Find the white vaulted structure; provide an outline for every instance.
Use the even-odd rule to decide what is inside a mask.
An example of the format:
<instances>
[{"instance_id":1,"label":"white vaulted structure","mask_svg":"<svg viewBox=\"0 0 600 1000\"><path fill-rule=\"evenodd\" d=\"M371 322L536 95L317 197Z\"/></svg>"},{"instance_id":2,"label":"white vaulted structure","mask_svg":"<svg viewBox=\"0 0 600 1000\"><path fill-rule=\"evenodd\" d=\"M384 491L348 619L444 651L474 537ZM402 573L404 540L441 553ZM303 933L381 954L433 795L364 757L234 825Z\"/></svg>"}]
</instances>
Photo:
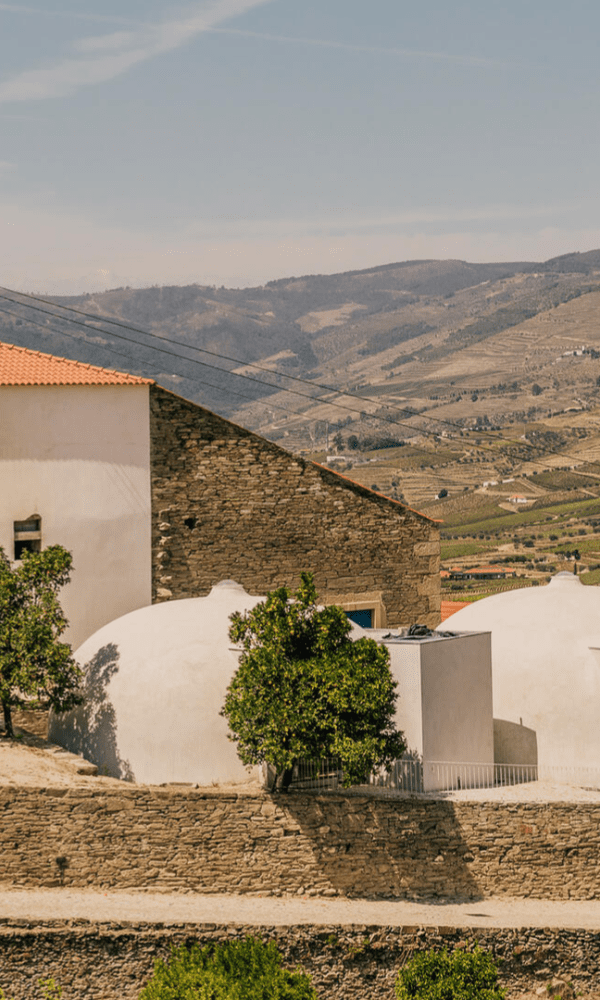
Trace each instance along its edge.
<instances>
[{"instance_id":1,"label":"white vaulted structure","mask_svg":"<svg viewBox=\"0 0 600 1000\"><path fill-rule=\"evenodd\" d=\"M582 585L577 576L562 572L553 577L548 586L510 591L475 602L452 615L452 627L462 630L490 631L492 636L493 705L496 762L512 764L537 764L554 768L559 779L563 768L565 780L569 780L569 769L594 768L600 771L600 588Z\"/></svg>"},{"instance_id":2,"label":"white vaulted structure","mask_svg":"<svg viewBox=\"0 0 600 1000\"><path fill-rule=\"evenodd\" d=\"M70 712L51 716L48 738L98 765L100 774L151 784L177 782L206 783L246 781L249 773L237 756L235 744L228 739L228 725L220 713L229 684L237 668L239 653L229 640L230 614L252 609L262 598L249 595L234 581L225 581L213 587L208 597L173 601L142 608L109 623L89 638L74 655L84 671L84 704Z\"/></svg>"}]
</instances>

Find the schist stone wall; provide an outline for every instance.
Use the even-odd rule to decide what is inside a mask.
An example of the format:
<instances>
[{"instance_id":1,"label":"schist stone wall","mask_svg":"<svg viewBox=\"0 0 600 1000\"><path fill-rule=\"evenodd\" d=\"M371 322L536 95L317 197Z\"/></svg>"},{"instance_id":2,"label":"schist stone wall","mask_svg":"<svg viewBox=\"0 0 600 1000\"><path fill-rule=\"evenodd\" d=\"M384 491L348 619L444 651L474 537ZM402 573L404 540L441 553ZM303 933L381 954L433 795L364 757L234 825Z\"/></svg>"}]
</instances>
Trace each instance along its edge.
<instances>
[{"instance_id":1,"label":"schist stone wall","mask_svg":"<svg viewBox=\"0 0 600 1000\"><path fill-rule=\"evenodd\" d=\"M263 927L234 925L152 924L121 923L95 924L80 920L38 924L5 919L0 926L0 985L13 1000L40 1000L39 978L53 977L63 990L63 1000L135 1000L151 976L155 959L168 957L171 946L196 942L200 945L252 935L277 944L287 968L301 967L311 976L320 1000L395 1000L394 984L398 971L419 949L471 949L477 946L492 953L499 965L499 980L514 993L539 988L548 996L544 986L553 975L571 981L575 989L587 992L600 988L600 933L592 931L526 928L514 929L495 928L483 929L451 927L295 926Z\"/></svg>"},{"instance_id":2,"label":"schist stone wall","mask_svg":"<svg viewBox=\"0 0 600 1000\"><path fill-rule=\"evenodd\" d=\"M374 624L397 626L421 622L435 627L440 621L439 532L437 524L408 508L299 457L155 385L150 390L153 575L153 601L206 595L212 586L224 579L235 579L251 594L264 594L280 585L296 587L302 570L313 571L318 592L325 601L374 607L380 617Z\"/></svg>"},{"instance_id":3,"label":"schist stone wall","mask_svg":"<svg viewBox=\"0 0 600 1000\"><path fill-rule=\"evenodd\" d=\"M141 787L97 789L6 787L0 788L0 884L12 887L83 887L224 893L299 894L371 898L440 899L512 896L546 899L600 899L600 805L583 803L521 803L457 802L335 793L278 797L228 794L203 790Z\"/></svg>"}]
</instances>

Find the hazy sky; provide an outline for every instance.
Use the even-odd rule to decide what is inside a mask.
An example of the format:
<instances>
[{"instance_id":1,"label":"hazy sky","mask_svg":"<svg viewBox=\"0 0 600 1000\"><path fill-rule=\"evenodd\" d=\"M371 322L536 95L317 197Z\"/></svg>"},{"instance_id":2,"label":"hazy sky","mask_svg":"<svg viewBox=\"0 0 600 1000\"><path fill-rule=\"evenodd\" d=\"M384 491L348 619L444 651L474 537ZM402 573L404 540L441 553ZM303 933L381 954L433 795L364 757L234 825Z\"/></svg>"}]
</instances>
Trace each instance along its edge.
<instances>
[{"instance_id":1,"label":"hazy sky","mask_svg":"<svg viewBox=\"0 0 600 1000\"><path fill-rule=\"evenodd\" d=\"M126 284L189 283L248 285L287 275L361 268L408 258L453 257L474 260L531 260L600 246L598 167L600 160L600 5L597 0L411 0L201 0L181 5L159 0L28 0L0 4L0 283L27 290L76 292Z\"/></svg>"}]
</instances>

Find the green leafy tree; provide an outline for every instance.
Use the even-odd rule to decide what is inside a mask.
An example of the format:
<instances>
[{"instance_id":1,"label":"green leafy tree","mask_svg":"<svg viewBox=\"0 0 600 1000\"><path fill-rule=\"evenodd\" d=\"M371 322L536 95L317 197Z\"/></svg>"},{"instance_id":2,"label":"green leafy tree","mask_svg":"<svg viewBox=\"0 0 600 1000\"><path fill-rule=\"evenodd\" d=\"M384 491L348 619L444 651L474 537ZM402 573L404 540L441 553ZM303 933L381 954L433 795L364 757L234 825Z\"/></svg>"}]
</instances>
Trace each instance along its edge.
<instances>
[{"instance_id":1,"label":"green leafy tree","mask_svg":"<svg viewBox=\"0 0 600 1000\"><path fill-rule=\"evenodd\" d=\"M302 573L299 590L291 600L289 588L282 587L268 594L267 599L245 614L233 613L230 638L243 647L239 668L228 689L222 713L227 720L240 757L245 765L267 763L275 767L274 789L286 791L291 780L292 770L297 761L339 758L346 786L363 782L374 767L389 767L406 750L402 734L396 731L393 720L397 686L391 674L387 649L371 639L350 640L351 625L343 610L337 606L319 607L312 574Z\"/></svg>"},{"instance_id":2,"label":"green leafy tree","mask_svg":"<svg viewBox=\"0 0 600 1000\"><path fill-rule=\"evenodd\" d=\"M492 955L476 947L471 953L458 949L450 953L445 949L439 952L431 951L417 953L398 974L395 990L398 1000L504 1000L507 991L498 985L498 970Z\"/></svg>"},{"instance_id":3,"label":"green leafy tree","mask_svg":"<svg viewBox=\"0 0 600 1000\"><path fill-rule=\"evenodd\" d=\"M281 955L273 942L265 944L259 939L248 937L241 941L230 941L201 948L195 943L189 948L184 946L174 949L168 962L159 960L155 963L154 974L140 995L140 1000L268 1000L317 1000L317 995L307 974L299 970L289 971L282 967Z\"/></svg>"},{"instance_id":4,"label":"green leafy tree","mask_svg":"<svg viewBox=\"0 0 600 1000\"><path fill-rule=\"evenodd\" d=\"M70 579L72 555L62 547L56 544L39 553L25 552L21 563L13 567L0 547L0 700L3 710L6 735L13 737L12 708L26 704L50 706L60 711L67 710L81 702L79 683L81 672L73 658L70 645L59 641L68 624L58 600L58 592Z\"/></svg>"}]
</instances>

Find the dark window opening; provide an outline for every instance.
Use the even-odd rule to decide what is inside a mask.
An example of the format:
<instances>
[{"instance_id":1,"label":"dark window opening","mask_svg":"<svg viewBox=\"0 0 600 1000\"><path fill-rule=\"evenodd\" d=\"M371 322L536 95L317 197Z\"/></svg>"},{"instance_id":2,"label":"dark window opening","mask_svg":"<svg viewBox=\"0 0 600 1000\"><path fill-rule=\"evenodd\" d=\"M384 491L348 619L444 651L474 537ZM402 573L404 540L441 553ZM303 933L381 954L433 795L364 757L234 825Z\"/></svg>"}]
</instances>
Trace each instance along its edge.
<instances>
[{"instance_id":1,"label":"dark window opening","mask_svg":"<svg viewBox=\"0 0 600 1000\"><path fill-rule=\"evenodd\" d=\"M32 515L24 520L14 522L14 556L15 560L20 560L25 552L41 552L41 517L38 515Z\"/></svg>"},{"instance_id":2,"label":"dark window opening","mask_svg":"<svg viewBox=\"0 0 600 1000\"><path fill-rule=\"evenodd\" d=\"M374 609L360 609L358 610L346 611L347 617L353 622L363 628L373 628Z\"/></svg>"},{"instance_id":3,"label":"dark window opening","mask_svg":"<svg viewBox=\"0 0 600 1000\"><path fill-rule=\"evenodd\" d=\"M41 540L20 540L15 542L15 560L21 560L25 551L32 552L41 552Z\"/></svg>"},{"instance_id":4,"label":"dark window opening","mask_svg":"<svg viewBox=\"0 0 600 1000\"><path fill-rule=\"evenodd\" d=\"M195 528L197 524L197 521L196 517L189 517L184 519L184 524L191 530Z\"/></svg>"}]
</instances>

